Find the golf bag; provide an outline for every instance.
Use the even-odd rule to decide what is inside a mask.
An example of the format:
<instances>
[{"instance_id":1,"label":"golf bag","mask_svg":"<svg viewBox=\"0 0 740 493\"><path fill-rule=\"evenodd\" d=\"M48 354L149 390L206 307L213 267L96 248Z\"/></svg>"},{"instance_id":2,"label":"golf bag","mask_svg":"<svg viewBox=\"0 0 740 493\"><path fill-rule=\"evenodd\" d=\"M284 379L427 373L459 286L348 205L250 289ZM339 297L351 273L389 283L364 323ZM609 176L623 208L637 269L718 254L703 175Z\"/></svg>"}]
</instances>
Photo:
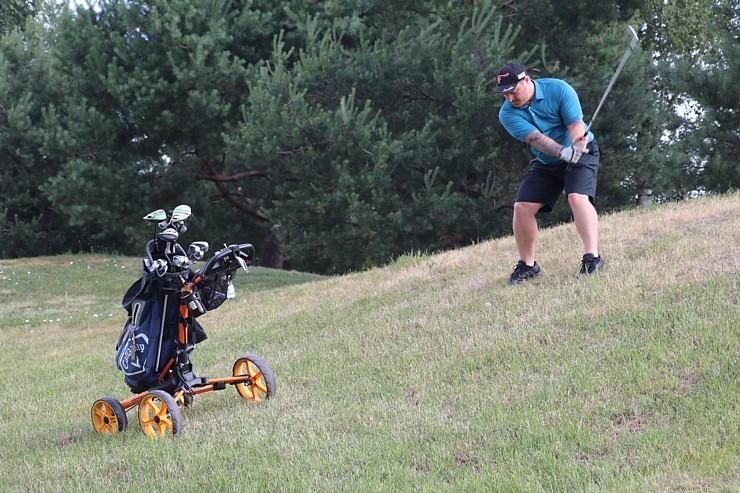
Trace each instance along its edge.
<instances>
[{"instance_id":1,"label":"golf bag","mask_svg":"<svg viewBox=\"0 0 740 493\"><path fill-rule=\"evenodd\" d=\"M180 298L181 286L178 274L158 274L149 272L145 264L142 277L130 287L123 298L122 305L129 315L118 341L116 362L119 369L123 374L126 384L136 393L155 387L159 382L161 374L174 355L177 348L178 333L180 322ZM206 340L207 336L202 326L194 319L194 324L187 327L193 332L188 339L196 343Z\"/></svg>"}]
</instances>

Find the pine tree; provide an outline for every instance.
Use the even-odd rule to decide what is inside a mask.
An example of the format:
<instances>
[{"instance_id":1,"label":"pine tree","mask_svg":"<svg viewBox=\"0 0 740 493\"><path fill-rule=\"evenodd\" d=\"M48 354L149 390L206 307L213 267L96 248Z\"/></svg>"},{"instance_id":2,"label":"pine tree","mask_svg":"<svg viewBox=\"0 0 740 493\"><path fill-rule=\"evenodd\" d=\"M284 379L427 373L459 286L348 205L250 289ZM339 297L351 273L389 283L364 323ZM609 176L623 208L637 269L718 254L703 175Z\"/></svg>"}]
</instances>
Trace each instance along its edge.
<instances>
[{"instance_id":1,"label":"pine tree","mask_svg":"<svg viewBox=\"0 0 740 493\"><path fill-rule=\"evenodd\" d=\"M4 0L0 5L0 34L8 33L15 29L24 30L25 26L27 20L35 15L37 8L37 0Z\"/></svg>"},{"instance_id":2,"label":"pine tree","mask_svg":"<svg viewBox=\"0 0 740 493\"><path fill-rule=\"evenodd\" d=\"M740 72L738 61L740 55L738 23L740 19L740 6L735 2L719 1L713 6L713 14L707 22L706 32L712 33L712 38L706 41L699 52L693 44L688 52L674 51L660 67L666 83L666 92L672 95L675 107L680 109L671 120L671 137L664 147L675 156L676 165L661 177L662 193L665 198L682 199L696 194L713 193L724 193L740 187L740 136L738 132L738 120L740 91L736 82Z\"/></svg>"},{"instance_id":3,"label":"pine tree","mask_svg":"<svg viewBox=\"0 0 740 493\"><path fill-rule=\"evenodd\" d=\"M31 23L25 32L16 31L0 37L0 238L0 258L53 254L76 249L79 230L69 228L62 216L42 190L45 180L58 172L62 162L61 156L43 151L47 136L43 123L49 120L54 109L63 105L64 93L54 59L50 33L40 24Z\"/></svg>"}]
</instances>

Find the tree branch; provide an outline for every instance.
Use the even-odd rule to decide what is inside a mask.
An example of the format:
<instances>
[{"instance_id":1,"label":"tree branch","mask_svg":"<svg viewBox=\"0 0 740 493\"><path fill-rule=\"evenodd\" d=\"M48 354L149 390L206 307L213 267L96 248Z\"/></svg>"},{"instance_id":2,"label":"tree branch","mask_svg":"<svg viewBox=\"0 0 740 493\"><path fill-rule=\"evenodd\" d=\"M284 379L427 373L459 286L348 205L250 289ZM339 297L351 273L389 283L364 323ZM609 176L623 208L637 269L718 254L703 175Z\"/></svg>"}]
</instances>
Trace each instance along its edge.
<instances>
[{"instance_id":1,"label":"tree branch","mask_svg":"<svg viewBox=\"0 0 740 493\"><path fill-rule=\"evenodd\" d=\"M319 147L330 146L334 144L333 140L326 141L311 143L307 145L297 148L289 150L279 151L278 150L277 154L282 155L290 155L305 151L315 147Z\"/></svg>"},{"instance_id":2,"label":"tree branch","mask_svg":"<svg viewBox=\"0 0 740 493\"><path fill-rule=\"evenodd\" d=\"M236 182L247 178L258 177L267 177L268 175L267 171L263 170L256 170L254 171L247 171L228 176L210 175L204 175L198 174L193 176L197 179L209 181L216 183ZM214 171L211 167L210 171Z\"/></svg>"},{"instance_id":3,"label":"tree branch","mask_svg":"<svg viewBox=\"0 0 740 493\"><path fill-rule=\"evenodd\" d=\"M242 175L249 175L253 173L261 173L259 172L246 172L237 174L230 177L222 177L218 176L214 168L208 160L200 160L208 175L199 175L201 179L211 181L215 186L221 197L228 203L236 209L241 212L262 221L268 221L268 218L260 214L254 210L254 201L248 198L239 198L238 194L232 193L225 185L226 182L237 181L234 177ZM262 172L266 177L266 172Z\"/></svg>"}]
</instances>

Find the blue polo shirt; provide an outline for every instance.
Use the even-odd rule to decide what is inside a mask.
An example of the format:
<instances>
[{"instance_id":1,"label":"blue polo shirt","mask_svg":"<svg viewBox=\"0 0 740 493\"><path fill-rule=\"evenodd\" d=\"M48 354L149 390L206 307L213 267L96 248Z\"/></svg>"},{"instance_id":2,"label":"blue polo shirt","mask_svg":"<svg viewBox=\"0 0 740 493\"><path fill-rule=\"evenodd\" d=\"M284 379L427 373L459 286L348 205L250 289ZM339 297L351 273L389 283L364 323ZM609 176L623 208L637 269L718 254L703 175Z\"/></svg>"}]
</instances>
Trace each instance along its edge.
<instances>
[{"instance_id":1,"label":"blue polo shirt","mask_svg":"<svg viewBox=\"0 0 740 493\"><path fill-rule=\"evenodd\" d=\"M506 100L499 111L499 120L507 131L516 139L523 142L532 131L537 130L565 147L572 145L567 127L583 117L582 111L578 97L574 89L564 81L552 78L533 80L535 91L534 97L530 104L518 109ZM529 146L536 158L544 164L552 164L561 163L560 159L543 153L532 146ZM589 131L589 143L595 137Z\"/></svg>"}]
</instances>

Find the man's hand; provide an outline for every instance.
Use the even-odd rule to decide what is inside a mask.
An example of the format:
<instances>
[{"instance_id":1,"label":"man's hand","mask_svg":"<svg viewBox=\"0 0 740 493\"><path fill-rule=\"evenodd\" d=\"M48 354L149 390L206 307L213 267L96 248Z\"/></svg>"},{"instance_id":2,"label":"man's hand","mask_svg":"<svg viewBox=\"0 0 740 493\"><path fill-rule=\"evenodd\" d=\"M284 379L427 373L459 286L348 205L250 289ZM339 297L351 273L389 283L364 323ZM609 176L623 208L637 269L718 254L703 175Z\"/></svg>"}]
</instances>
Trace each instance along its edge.
<instances>
[{"instance_id":1,"label":"man's hand","mask_svg":"<svg viewBox=\"0 0 740 493\"><path fill-rule=\"evenodd\" d=\"M557 142L541 133L539 130L534 130L526 137L525 142L541 152L550 156L557 157L566 162L571 163L576 163L583 153L588 153L586 146L588 142L588 136L583 136L577 137L572 146L564 147Z\"/></svg>"},{"instance_id":2,"label":"man's hand","mask_svg":"<svg viewBox=\"0 0 740 493\"><path fill-rule=\"evenodd\" d=\"M559 156L562 161L569 163L577 163L583 153L589 153L587 148L576 147L574 144L573 146L563 147L559 152Z\"/></svg>"},{"instance_id":3,"label":"man's hand","mask_svg":"<svg viewBox=\"0 0 740 493\"><path fill-rule=\"evenodd\" d=\"M578 135L575 140L572 140L572 145L577 148L583 153L589 153L586 149L588 142L588 132L584 135Z\"/></svg>"}]
</instances>

